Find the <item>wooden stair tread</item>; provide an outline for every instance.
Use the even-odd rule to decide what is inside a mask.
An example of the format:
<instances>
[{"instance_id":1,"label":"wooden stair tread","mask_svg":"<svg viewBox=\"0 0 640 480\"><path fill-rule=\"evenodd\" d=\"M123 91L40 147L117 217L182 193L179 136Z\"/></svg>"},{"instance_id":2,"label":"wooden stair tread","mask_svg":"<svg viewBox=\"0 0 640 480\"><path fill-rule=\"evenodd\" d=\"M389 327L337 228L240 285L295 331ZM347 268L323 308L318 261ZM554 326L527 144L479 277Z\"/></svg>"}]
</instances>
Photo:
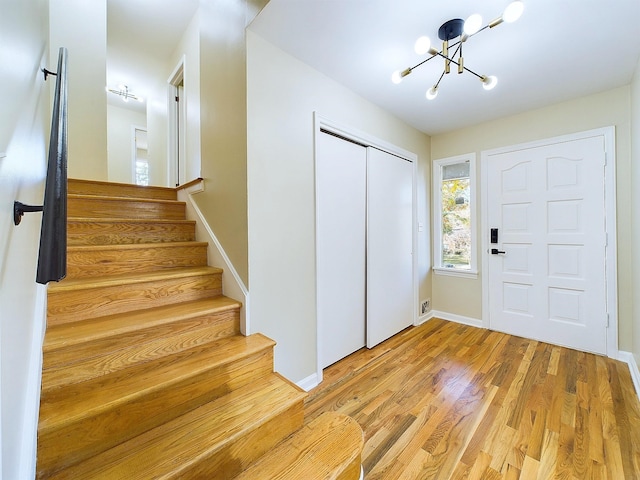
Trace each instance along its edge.
<instances>
[{"instance_id":1,"label":"wooden stair tread","mask_svg":"<svg viewBox=\"0 0 640 480\"><path fill-rule=\"evenodd\" d=\"M184 224L195 225L197 221L182 219L160 219L138 218L116 217L68 217L68 222L87 223L105 223L109 224L116 223L149 224Z\"/></svg>"},{"instance_id":2,"label":"wooden stair tread","mask_svg":"<svg viewBox=\"0 0 640 480\"><path fill-rule=\"evenodd\" d=\"M165 249L169 249L181 247L204 247L208 246L208 242L188 241L182 242L149 243L123 244L91 245L80 245L68 246L68 252L93 252L125 250Z\"/></svg>"},{"instance_id":3,"label":"wooden stair tread","mask_svg":"<svg viewBox=\"0 0 640 480\"><path fill-rule=\"evenodd\" d=\"M224 296L175 306L155 308L128 315L124 314L76 323L76 329L73 323L52 326L50 335L45 338L43 362L42 387L43 396L50 390L69 384L82 382L165 356L181 352L228 337L240 334L239 323L239 313L240 303Z\"/></svg>"},{"instance_id":4,"label":"wooden stair tread","mask_svg":"<svg viewBox=\"0 0 640 480\"><path fill-rule=\"evenodd\" d=\"M241 303L236 300L223 296L164 306L138 311L122 313L85 321L53 326L48 328L43 347L45 353L53 351L59 348L67 347L148 328L159 325L209 313L215 313L233 309L240 308Z\"/></svg>"},{"instance_id":5,"label":"wooden stair tread","mask_svg":"<svg viewBox=\"0 0 640 480\"><path fill-rule=\"evenodd\" d=\"M170 187L150 186L143 186L130 184L100 181L77 179L68 179L68 192L72 194L103 195L116 192L121 196L129 196L135 198L145 198L152 197L156 198L175 199L177 195L176 189Z\"/></svg>"},{"instance_id":6,"label":"wooden stair tread","mask_svg":"<svg viewBox=\"0 0 640 480\"><path fill-rule=\"evenodd\" d=\"M361 453L364 444L363 431L355 420L345 415L332 412L325 412L300 430L287 438L235 478L234 480L300 480L316 480L359 479L361 463Z\"/></svg>"},{"instance_id":7,"label":"wooden stair tread","mask_svg":"<svg viewBox=\"0 0 640 480\"><path fill-rule=\"evenodd\" d=\"M65 292L63 291L97 288L128 284L145 283L162 280L181 278L192 276L203 275L220 274L224 271L221 268L205 266L206 267L195 267L179 268L162 271L112 275L98 278L88 279L83 278L73 279L65 279L57 283L50 284L48 288L50 293Z\"/></svg>"},{"instance_id":8,"label":"wooden stair tread","mask_svg":"<svg viewBox=\"0 0 640 480\"><path fill-rule=\"evenodd\" d=\"M240 335L223 339L206 346L187 352L165 357L161 361L151 362L140 367L134 376L125 371L77 384L68 386L60 391L60 398L56 398L57 389L43 398L40 409L41 417L39 428L40 435L81 419L95 416L104 411L111 410L117 404L167 388L202 371L209 370L220 364L231 363L235 360L271 347L276 343L258 333L247 337Z\"/></svg>"},{"instance_id":9,"label":"wooden stair tread","mask_svg":"<svg viewBox=\"0 0 640 480\"><path fill-rule=\"evenodd\" d=\"M189 241L187 242L167 242L97 245L67 246L67 278L93 278L99 276L107 276L137 272L148 272L179 268L207 266L207 250L208 244L204 242Z\"/></svg>"},{"instance_id":10,"label":"wooden stair tread","mask_svg":"<svg viewBox=\"0 0 640 480\"><path fill-rule=\"evenodd\" d=\"M179 241L195 241L196 222L192 220L178 219L150 218L114 218L105 214L104 218L96 217L68 217L67 226L67 236L68 246L85 245L98 245L144 243L169 243Z\"/></svg>"},{"instance_id":11,"label":"wooden stair tread","mask_svg":"<svg viewBox=\"0 0 640 480\"><path fill-rule=\"evenodd\" d=\"M131 202L144 204L146 203L151 204L182 205L186 205L186 203L182 201L174 200L150 198L133 197L125 196L97 195L78 194L68 193L68 200L85 200L94 201L117 202Z\"/></svg>"},{"instance_id":12,"label":"wooden stair tread","mask_svg":"<svg viewBox=\"0 0 640 480\"><path fill-rule=\"evenodd\" d=\"M169 422L80 463L47 478L85 478L111 480L120 479L135 480L181 478L216 478L212 476L187 477L179 474L195 463L220 451L230 442L238 441L248 431L256 428L290 409L292 404L301 403L306 396L304 392L274 373L235 390ZM239 448L235 455L245 455L245 449Z\"/></svg>"}]
</instances>

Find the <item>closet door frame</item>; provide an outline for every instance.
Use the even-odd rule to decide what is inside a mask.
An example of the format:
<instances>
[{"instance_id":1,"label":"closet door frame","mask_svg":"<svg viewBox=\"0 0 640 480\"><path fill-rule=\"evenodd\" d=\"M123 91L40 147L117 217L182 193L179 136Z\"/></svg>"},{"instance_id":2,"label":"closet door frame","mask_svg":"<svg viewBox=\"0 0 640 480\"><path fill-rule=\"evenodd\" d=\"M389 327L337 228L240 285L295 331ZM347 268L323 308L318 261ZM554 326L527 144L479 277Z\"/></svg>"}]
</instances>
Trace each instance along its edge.
<instances>
[{"instance_id":1,"label":"closet door frame","mask_svg":"<svg viewBox=\"0 0 640 480\"><path fill-rule=\"evenodd\" d=\"M413 291L413 325L417 325L418 319L418 286L417 275L418 255L417 248L418 244L417 197L417 168L418 158L416 154L361 131L335 122L314 111L314 158L315 196L318 190L318 183L317 167L318 161L317 140L319 135L326 135L320 131L325 130L345 139L392 154L410 162L412 166L412 257L413 273L412 277ZM318 310L319 306L316 287L316 308L317 370L317 384L323 380L323 370L321 356L323 340L318 319ZM315 200L315 217L316 233L318 230L318 204ZM317 272L318 259L316 250L315 264L316 276Z\"/></svg>"}]
</instances>

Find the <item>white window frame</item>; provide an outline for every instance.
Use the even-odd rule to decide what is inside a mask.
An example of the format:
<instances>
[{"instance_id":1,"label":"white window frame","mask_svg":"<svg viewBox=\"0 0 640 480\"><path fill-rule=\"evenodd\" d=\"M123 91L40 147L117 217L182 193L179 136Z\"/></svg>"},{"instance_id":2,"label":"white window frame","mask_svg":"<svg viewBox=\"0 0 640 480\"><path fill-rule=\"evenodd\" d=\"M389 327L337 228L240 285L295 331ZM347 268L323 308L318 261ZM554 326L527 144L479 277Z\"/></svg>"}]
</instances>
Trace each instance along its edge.
<instances>
[{"instance_id":1,"label":"white window frame","mask_svg":"<svg viewBox=\"0 0 640 480\"><path fill-rule=\"evenodd\" d=\"M475 152L441 159L433 160L433 189L433 251L434 263L433 270L435 274L472 278L478 278L477 259L478 255L477 232L477 190L476 157ZM442 263L442 209L441 188L443 167L464 162L469 162L470 206L470 231L471 238L470 269L456 269L444 267Z\"/></svg>"}]
</instances>

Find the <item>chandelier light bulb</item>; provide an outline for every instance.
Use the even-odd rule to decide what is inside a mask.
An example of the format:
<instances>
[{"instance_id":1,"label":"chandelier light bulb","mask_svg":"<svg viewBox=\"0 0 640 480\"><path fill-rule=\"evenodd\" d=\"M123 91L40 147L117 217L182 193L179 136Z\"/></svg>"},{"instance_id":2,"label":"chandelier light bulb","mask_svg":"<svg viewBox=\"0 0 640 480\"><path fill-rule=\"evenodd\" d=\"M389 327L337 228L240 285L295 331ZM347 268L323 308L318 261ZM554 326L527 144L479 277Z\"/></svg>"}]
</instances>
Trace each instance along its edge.
<instances>
[{"instance_id":1,"label":"chandelier light bulb","mask_svg":"<svg viewBox=\"0 0 640 480\"><path fill-rule=\"evenodd\" d=\"M418 38L414 46L415 52L419 55L423 55L430 51L431 43L429 37L423 36L419 38Z\"/></svg>"},{"instance_id":2,"label":"chandelier light bulb","mask_svg":"<svg viewBox=\"0 0 640 480\"><path fill-rule=\"evenodd\" d=\"M436 98L438 94L438 89L436 86L432 86L426 93L426 95L425 95L428 100L432 100Z\"/></svg>"},{"instance_id":3,"label":"chandelier light bulb","mask_svg":"<svg viewBox=\"0 0 640 480\"><path fill-rule=\"evenodd\" d=\"M492 90L497 84L498 80L497 77L493 76L483 76L482 79L483 88L488 91L488 90Z\"/></svg>"},{"instance_id":4,"label":"chandelier light bulb","mask_svg":"<svg viewBox=\"0 0 640 480\"><path fill-rule=\"evenodd\" d=\"M503 13L502 18L505 22L510 23L514 22L519 19L522 14L524 9L524 5L522 1L516 0L509 4Z\"/></svg>"},{"instance_id":5,"label":"chandelier light bulb","mask_svg":"<svg viewBox=\"0 0 640 480\"><path fill-rule=\"evenodd\" d=\"M402 78L401 74L399 70L397 70L392 74L391 79L394 84L398 84L401 83L402 79Z\"/></svg>"},{"instance_id":6,"label":"chandelier light bulb","mask_svg":"<svg viewBox=\"0 0 640 480\"><path fill-rule=\"evenodd\" d=\"M477 14L473 14L465 21L463 29L465 34L469 36L473 35L479 31L482 26L482 19L481 15Z\"/></svg>"}]
</instances>

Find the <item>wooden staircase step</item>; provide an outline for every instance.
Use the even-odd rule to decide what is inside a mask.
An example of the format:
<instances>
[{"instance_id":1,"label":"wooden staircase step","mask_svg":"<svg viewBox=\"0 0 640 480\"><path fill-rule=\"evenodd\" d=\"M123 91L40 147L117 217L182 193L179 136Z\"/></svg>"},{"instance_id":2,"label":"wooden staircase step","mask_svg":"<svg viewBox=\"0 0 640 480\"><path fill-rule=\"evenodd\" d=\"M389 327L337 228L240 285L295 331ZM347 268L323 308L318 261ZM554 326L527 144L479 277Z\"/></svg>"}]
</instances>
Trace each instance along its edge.
<instances>
[{"instance_id":1,"label":"wooden staircase step","mask_svg":"<svg viewBox=\"0 0 640 480\"><path fill-rule=\"evenodd\" d=\"M234 480L344 480L359 480L361 473L361 454L364 444L362 429L354 419L345 415L332 412L326 412L286 439L237 476Z\"/></svg>"},{"instance_id":2,"label":"wooden staircase step","mask_svg":"<svg viewBox=\"0 0 640 480\"><path fill-rule=\"evenodd\" d=\"M67 278L97 277L118 274L155 271L169 268L207 266L207 242L180 242L141 244L82 246L69 246L67 250Z\"/></svg>"},{"instance_id":3,"label":"wooden staircase step","mask_svg":"<svg viewBox=\"0 0 640 480\"><path fill-rule=\"evenodd\" d=\"M165 200L176 200L177 194L175 188L150 186L144 186L88 180L74 179L68 179L67 188L69 194L108 196L144 198L149 198Z\"/></svg>"},{"instance_id":4,"label":"wooden staircase step","mask_svg":"<svg viewBox=\"0 0 640 480\"><path fill-rule=\"evenodd\" d=\"M220 337L239 334L238 310L242 303L224 296L211 298L97 318L86 321L58 325L49 327L43 345L43 369L52 368L66 364L71 364L84 358L90 358L98 353L125 347L152 340L157 336L164 335L164 328L172 328L181 322L197 319L204 321L215 320L215 325L210 324L208 328L215 328Z\"/></svg>"},{"instance_id":5,"label":"wooden staircase step","mask_svg":"<svg viewBox=\"0 0 640 480\"><path fill-rule=\"evenodd\" d=\"M51 391L41 397L41 419L38 430L39 461L43 470L57 470L97 454L173 419L245 385L253 383L255 378L271 375L273 365L273 341L259 334L247 337L237 336L219 340L207 348L202 347L166 357L86 382Z\"/></svg>"},{"instance_id":6,"label":"wooden staircase step","mask_svg":"<svg viewBox=\"0 0 640 480\"><path fill-rule=\"evenodd\" d=\"M67 213L69 217L112 218L129 218L136 219L143 218L152 219L159 218L184 220L185 216L185 203L172 200L145 199L135 198L68 194Z\"/></svg>"},{"instance_id":7,"label":"wooden staircase step","mask_svg":"<svg viewBox=\"0 0 640 480\"><path fill-rule=\"evenodd\" d=\"M37 478L58 479L126 480L171 479L229 479L236 475L280 441L302 426L304 392L274 373L256 380L171 421L57 473L52 469L40 470Z\"/></svg>"},{"instance_id":8,"label":"wooden staircase step","mask_svg":"<svg viewBox=\"0 0 640 480\"><path fill-rule=\"evenodd\" d=\"M155 272L147 272L87 279L66 279L58 283L50 285L48 291L48 325L55 325L166 305L185 302L222 295L222 269L211 267L191 267L171 269Z\"/></svg>"},{"instance_id":9,"label":"wooden staircase step","mask_svg":"<svg viewBox=\"0 0 640 480\"><path fill-rule=\"evenodd\" d=\"M69 246L80 245L98 245L173 242L191 241L195 240L195 221L181 220L137 219L109 218L102 219L70 217L67 223L67 240Z\"/></svg>"},{"instance_id":10,"label":"wooden staircase step","mask_svg":"<svg viewBox=\"0 0 640 480\"><path fill-rule=\"evenodd\" d=\"M43 361L42 388L43 396L50 390L109 374L136 364L150 361L165 355L170 355L239 334L239 315L240 303L225 297L217 298L103 318L52 327L45 338Z\"/></svg>"}]
</instances>

